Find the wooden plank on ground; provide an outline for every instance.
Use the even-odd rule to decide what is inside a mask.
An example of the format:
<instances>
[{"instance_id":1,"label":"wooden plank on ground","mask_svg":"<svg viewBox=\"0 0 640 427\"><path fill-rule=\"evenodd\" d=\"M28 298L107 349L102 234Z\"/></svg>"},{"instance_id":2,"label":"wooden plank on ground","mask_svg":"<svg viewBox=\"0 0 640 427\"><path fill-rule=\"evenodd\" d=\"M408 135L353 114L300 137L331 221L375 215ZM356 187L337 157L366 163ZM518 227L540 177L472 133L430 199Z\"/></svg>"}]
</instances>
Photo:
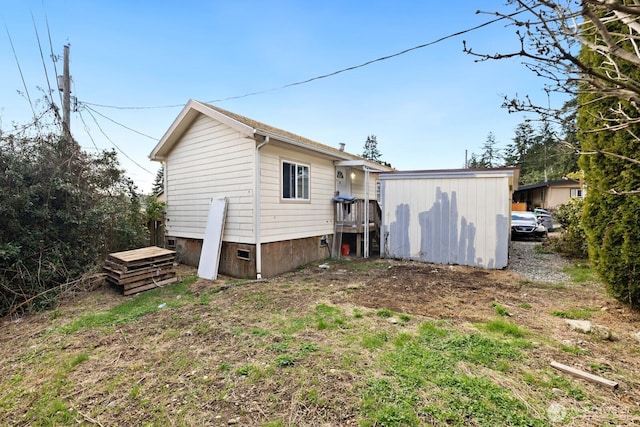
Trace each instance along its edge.
<instances>
[{"instance_id":1,"label":"wooden plank on ground","mask_svg":"<svg viewBox=\"0 0 640 427\"><path fill-rule=\"evenodd\" d=\"M141 248L133 250L113 253L108 255L107 260L123 266L124 270L138 266L148 265L152 263L164 261L175 258L176 251L170 250L153 246L151 247Z\"/></svg>"},{"instance_id":2,"label":"wooden plank on ground","mask_svg":"<svg viewBox=\"0 0 640 427\"><path fill-rule=\"evenodd\" d=\"M152 272L161 272L166 270L170 270L174 268L174 261L168 261L160 264L156 264L142 268L133 270L129 270L125 271L121 270L120 266L114 264L110 262L106 262L102 269L110 275L122 279L134 277Z\"/></svg>"},{"instance_id":3,"label":"wooden plank on ground","mask_svg":"<svg viewBox=\"0 0 640 427\"><path fill-rule=\"evenodd\" d=\"M161 276L152 277L134 282L128 283L122 285L124 291L126 291L140 286L144 286L154 284L161 284L165 281L176 277L175 273L166 274Z\"/></svg>"},{"instance_id":4,"label":"wooden plank on ground","mask_svg":"<svg viewBox=\"0 0 640 427\"><path fill-rule=\"evenodd\" d=\"M125 296L130 295L144 291L156 288L157 287L161 287L175 282L179 279L175 278L168 279L161 282L149 284L141 286L127 290L123 291Z\"/></svg>"},{"instance_id":5,"label":"wooden plank on ground","mask_svg":"<svg viewBox=\"0 0 640 427\"><path fill-rule=\"evenodd\" d=\"M108 277L114 280L120 285L124 285L151 278L155 278L160 277L167 274L175 274L172 266L165 269L160 270L154 269L151 271L145 271L140 274L137 274L133 276L121 276L108 271L106 271Z\"/></svg>"},{"instance_id":6,"label":"wooden plank on ground","mask_svg":"<svg viewBox=\"0 0 640 427\"><path fill-rule=\"evenodd\" d=\"M618 383L593 374L559 363L552 360L551 366L561 371L566 372L584 379L604 385L615 389L618 387Z\"/></svg>"}]
</instances>

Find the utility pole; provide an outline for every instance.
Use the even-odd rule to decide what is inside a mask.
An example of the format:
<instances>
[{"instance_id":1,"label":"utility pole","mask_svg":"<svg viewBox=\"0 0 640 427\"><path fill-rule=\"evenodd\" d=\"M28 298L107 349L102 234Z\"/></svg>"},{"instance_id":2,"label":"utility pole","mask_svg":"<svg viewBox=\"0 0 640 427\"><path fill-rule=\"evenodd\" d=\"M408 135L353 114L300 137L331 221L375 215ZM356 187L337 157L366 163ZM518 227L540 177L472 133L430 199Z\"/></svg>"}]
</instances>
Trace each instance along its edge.
<instances>
[{"instance_id":1,"label":"utility pole","mask_svg":"<svg viewBox=\"0 0 640 427\"><path fill-rule=\"evenodd\" d=\"M69 52L70 46L65 44L64 48L62 84L60 89L63 93L63 131L69 142L72 141L70 126L70 109L71 87L70 82L69 59Z\"/></svg>"}]
</instances>

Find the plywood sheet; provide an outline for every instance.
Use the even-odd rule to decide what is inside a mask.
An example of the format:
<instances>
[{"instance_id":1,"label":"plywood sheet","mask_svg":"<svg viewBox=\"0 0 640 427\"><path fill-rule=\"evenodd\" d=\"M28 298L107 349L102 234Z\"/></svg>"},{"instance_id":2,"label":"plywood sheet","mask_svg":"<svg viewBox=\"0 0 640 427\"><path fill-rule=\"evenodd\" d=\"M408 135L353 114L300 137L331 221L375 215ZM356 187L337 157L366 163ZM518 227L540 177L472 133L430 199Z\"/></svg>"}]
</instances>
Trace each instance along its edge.
<instances>
[{"instance_id":1,"label":"plywood sheet","mask_svg":"<svg viewBox=\"0 0 640 427\"><path fill-rule=\"evenodd\" d=\"M222 198L215 198L211 200L205 230L202 249L198 269L198 276L205 279L214 280L217 278L225 220L228 201L226 197Z\"/></svg>"}]
</instances>

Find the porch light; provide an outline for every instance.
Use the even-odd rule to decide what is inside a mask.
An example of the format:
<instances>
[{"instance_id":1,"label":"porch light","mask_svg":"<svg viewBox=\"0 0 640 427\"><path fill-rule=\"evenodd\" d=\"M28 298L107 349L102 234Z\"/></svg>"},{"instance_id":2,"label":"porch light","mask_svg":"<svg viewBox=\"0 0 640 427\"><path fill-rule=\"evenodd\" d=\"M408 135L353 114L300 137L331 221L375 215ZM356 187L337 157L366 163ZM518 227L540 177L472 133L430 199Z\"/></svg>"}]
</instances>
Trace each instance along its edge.
<instances>
[{"instance_id":1,"label":"porch light","mask_svg":"<svg viewBox=\"0 0 640 427\"><path fill-rule=\"evenodd\" d=\"M356 176L355 172L351 172L351 173L350 175L352 180L354 180Z\"/></svg>"}]
</instances>

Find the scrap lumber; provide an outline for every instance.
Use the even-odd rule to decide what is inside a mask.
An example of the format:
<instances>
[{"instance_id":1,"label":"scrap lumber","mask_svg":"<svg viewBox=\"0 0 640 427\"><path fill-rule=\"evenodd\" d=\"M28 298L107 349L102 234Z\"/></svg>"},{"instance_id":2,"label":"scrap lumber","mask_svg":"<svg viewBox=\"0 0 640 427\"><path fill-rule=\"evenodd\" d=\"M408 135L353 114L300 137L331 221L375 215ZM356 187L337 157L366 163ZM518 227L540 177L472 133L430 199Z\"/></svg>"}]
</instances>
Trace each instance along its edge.
<instances>
[{"instance_id":1,"label":"scrap lumber","mask_svg":"<svg viewBox=\"0 0 640 427\"><path fill-rule=\"evenodd\" d=\"M121 287L124 295L130 295L172 283L177 281L175 269L175 251L152 246L133 250L108 254L103 268L107 281Z\"/></svg>"},{"instance_id":2,"label":"scrap lumber","mask_svg":"<svg viewBox=\"0 0 640 427\"><path fill-rule=\"evenodd\" d=\"M561 371L569 373L578 377L610 387L614 389L618 388L618 383L590 373L553 361L551 363L552 367Z\"/></svg>"}]
</instances>

